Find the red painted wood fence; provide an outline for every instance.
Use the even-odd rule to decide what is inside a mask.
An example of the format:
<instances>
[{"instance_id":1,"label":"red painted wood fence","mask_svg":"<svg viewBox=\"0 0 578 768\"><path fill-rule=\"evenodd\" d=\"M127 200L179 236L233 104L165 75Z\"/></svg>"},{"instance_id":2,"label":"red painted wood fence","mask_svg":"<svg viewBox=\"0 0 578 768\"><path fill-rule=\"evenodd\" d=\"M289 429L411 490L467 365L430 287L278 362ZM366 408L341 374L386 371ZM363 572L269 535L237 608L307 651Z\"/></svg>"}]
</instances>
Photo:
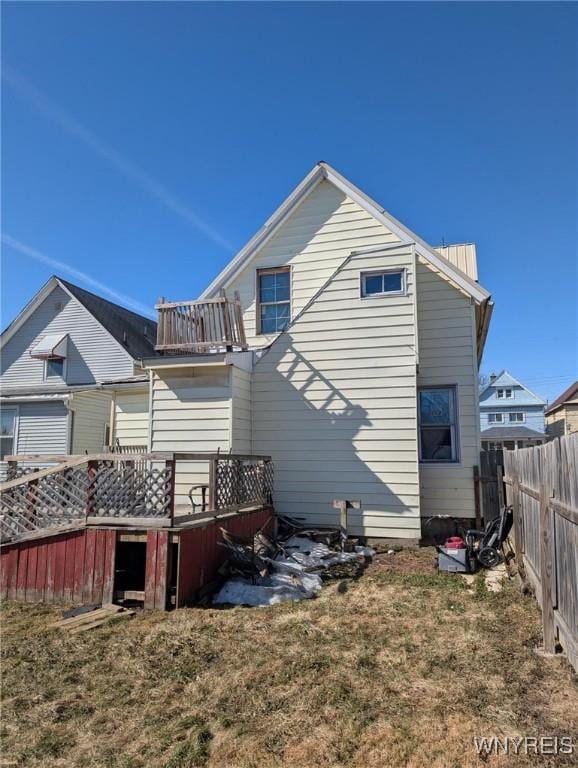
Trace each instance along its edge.
<instances>
[{"instance_id":1,"label":"red painted wood fence","mask_svg":"<svg viewBox=\"0 0 578 768\"><path fill-rule=\"evenodd\" d=\"M177 590L177 608L194 603L198 589L215 580L219 568L227 558L227 550L217 543L222 540L220 526L236 536L250 537L269 522L265 531L270 531L273 525L273 508L267 507L251 513L245 513L223 521L212 521L203 527L195 527L181 531L179 537L180 542Z\"/></svg>"},{"instance_id":2,"label":"red painted wood fence","mask_svg":"<svg viewBox=\"0 0 578 768\"><path fill-rule=\"evenodd\" d=\"M116 541L116 531L89 528L26 542L3 546L0 555L0 598L28 602L63 603L101 603L112 602L113 596Z\"/></svg>"},{"instance_id":3,"label":"red painted wood fence","mask_svg":"<svg viewBox=\"0 0 578 768\"><path fill-rule=\"evenodd\" d=\"M0 599L31 602L85 604L112 602L114 597L117 538L122 530L91 527L43 538L3 545L0 551ZM268 507L252 512L241 513L227 519L208 520L205 525L175 531L151 529L146 532L146 548L144 605L146 609L164 610L167 606L171 541L178 542L177 607L194 603L199 589L215 580L220 566L227 558L227 550L218 544L221 539L220 526L237 536L250 537L269 522L266 531L273 526L273 509Z\"/></svg>"}]
</instances>

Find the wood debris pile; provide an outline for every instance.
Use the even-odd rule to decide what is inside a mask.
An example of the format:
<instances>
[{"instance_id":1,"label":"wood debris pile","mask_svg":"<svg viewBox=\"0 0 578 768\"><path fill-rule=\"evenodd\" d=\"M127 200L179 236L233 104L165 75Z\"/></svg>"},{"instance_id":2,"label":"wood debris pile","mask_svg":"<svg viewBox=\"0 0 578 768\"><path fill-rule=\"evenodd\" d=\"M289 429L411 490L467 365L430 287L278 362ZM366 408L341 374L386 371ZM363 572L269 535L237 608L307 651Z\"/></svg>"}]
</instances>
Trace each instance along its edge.
<instances>
[{"instance_id":1,"label":"wood debris pile","mask_svg":"<svg viewBox=\"0 0 578 768\"><path fill-rule=\"evenodd\" d=\"M312 598L320 592L323 582L332 579L350 578L358 575L370 559L375 555L375 551L345 539L338 529L302 529L293 522L282 520L278 536L274 538L265 535L261 529L252 539L241 539L222 529L223 544L228 550L230 555L226 568L229 577L213 599L213 604L231 604L255 606L271 605L288 601Z\"/></svg>"}]
</instances>

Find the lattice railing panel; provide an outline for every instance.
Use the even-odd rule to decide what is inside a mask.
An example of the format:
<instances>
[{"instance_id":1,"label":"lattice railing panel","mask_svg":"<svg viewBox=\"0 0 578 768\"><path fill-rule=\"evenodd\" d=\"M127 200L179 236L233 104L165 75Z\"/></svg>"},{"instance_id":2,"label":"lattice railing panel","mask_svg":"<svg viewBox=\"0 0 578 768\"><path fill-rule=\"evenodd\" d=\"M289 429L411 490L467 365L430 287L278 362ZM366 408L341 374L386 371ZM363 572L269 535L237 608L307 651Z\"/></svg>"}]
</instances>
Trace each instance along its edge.
<instances>
[{"instance_id":1,"label":"lattice railing panel","mask_svg":"<svg viewBox=\"0 0 578 768\"><path fill-rule=\"evenodd\" d=\"M43 528L67 524L85 516L88 482L86 467L71 468L24 483L4 491L0 495L0 531L2 539Z\"/></svg>"},{"instance_id":2,"label":"lattice railing panel","mask_svg":"<svg viewBox=\"0 0 578 768\"><path fill-rule=\"evenodd\" d=\"M235 506L251 504L267 504L272 502L273 480L273 464L269 461L246 461L229 458L217 459L215 477L215 509L224 509Z\"/></svg>"},{"instance_id":3,"label":"lattice railing panel","mask_svg":"<svg viewBox=\"0 0 578 768\"><path fill-rule=\"evenodd\" d=\"M99 516L128 517L169 517L171 510L172 470L170 466L147 466L145 462L139 462L135 465L110 462L100 462L91 486L89 504L90 514Z\"/></svg>"}]
</instances>

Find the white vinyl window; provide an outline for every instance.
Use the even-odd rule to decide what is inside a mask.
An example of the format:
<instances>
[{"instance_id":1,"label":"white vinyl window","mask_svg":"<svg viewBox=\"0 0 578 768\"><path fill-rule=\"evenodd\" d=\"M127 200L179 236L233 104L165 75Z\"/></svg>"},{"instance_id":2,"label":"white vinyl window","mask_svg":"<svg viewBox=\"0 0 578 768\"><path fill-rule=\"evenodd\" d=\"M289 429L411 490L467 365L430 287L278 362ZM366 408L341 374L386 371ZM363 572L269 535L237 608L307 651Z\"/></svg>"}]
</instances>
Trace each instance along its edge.
<instances>
[{"instance_id":1,"label":"white vinyl window","mask_svg":"<svg viewBox=\"0 0 578 768\"><path fill-rule=\"evenodd\" d=\"M418 393L419 403L419 438L420 458L421 462L436 463L446 463L459 461L457 402L456 386L441 386L439 387L425 387L420 389Z\"/></svg>"},{"instance_id":2,"label":"white vinyl window","mask_svg":"<svg viewBox=\"0 0 578 768\"><path fill-rule=\"evenodd\" d=\"M18 412L16 408L2 408L0 414L0 460L4 460L5 456L13 455L15 451L15 443L17 424L17 416Z\"/></svg>"},{"instance_id":3,"label":"white vinyl window","mask_svg":"<svg viewBox=\"0 0 578 768\"><path fill-rule=\"evenodd\" d=\"M488 419L489 423L504 423L504 414L502 413L489 413L488 415Z\"/></svg>"},{"instance_id":4,"label":"white vinyl window","mask_svg":"<svg viewBox=\"0 0 578 768\"><path fill-rule=\"evenodd\" d=\"M497 398L500 399L513 399L513 390L510 388L500 388L498 389L497 390Z\"/></svg>"},{"instance_id":5,"label":"white vinyl window","mask_svg":"<svg viewBox=\"0 0 578 768\"><path fill-rule=\"evenodd\" d=\"M371 297L398 295L406 295L406 281L404 269L393 269L382 271L361 273L361 296L366 298Z\"/></svg>"},{"instance_id":6,"label":"white vinyl window","mask_svg":"<svg viewBox=\"0 0 578 768\"><path fill-rule=\"evenodd\" d=\"M64 379L65 367L65 359L59 358L46 359L45 363L44 376L45 380L58 379L56 378Z\"/></svg>"},{"instance_id":7,"label":"white vinyl window","mask_svg":"<svg viewBox=\"0 0 578 768\"><path fill-rule=\"evenodd\" d=\"M290 322L291 296L290 267L257 270L257 321L258 333L263 334L277 333L283 331Z\"/></svg>"},{"instance_id":8,"label":"white vinyl window","mask_svg":"<svg viewBox=\"0 0 578 768\"><path fill-rule=\"evenodd\" d=\"M525 420L525 414L522 412L511 412L513 413L509 413L509 422L512 423L523 423Z\"/></svg>"}]
</instances>

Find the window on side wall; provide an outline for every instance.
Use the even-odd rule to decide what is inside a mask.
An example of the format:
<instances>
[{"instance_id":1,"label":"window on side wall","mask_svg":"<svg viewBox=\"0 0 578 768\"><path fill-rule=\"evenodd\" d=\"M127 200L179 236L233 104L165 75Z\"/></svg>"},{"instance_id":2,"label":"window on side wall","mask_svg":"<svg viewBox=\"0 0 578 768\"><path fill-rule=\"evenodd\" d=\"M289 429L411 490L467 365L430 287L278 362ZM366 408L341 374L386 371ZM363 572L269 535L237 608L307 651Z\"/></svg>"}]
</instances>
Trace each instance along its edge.
<instances>
[{"instance_id":1,"label":"window on side wall","mask_svg":"<svg viewBox=\"0 0 578 768\"><path fill-rule=\"evenodd\" d=\"M455 386L443 386L438 387L425 387L418 390L419 405L419 439L420 461L427 463L449 463L459 461L457 405L457 395Z\"/></svg>"},{"instance_id":2,"label":"window on side wall","mask_svg":"<svg viewBox=\"0 0 578 768\"><path fill-rule=\"evenodd\" d=\"M488 419L489 423L503 423L504 421L504 414L500 413L489 413L488 415Z\"/></svg>"},{"instance_id":3,"label":"window on side wall","mask_svg":"<svg viewBox=\"0 0 578 768\"><path fill-rule=\"evenodd\" d=\"M290 322L291 289L290 284L290 267L257 270L257 326L259 334L271 334L283 331Z\"/></svg>"},{"instance_id":4,"label":"window on side wall","mask_svg":"<svg viewBox=\"0 0 578 768\"><path fill-rule=\"evenodd\" d=\"M46 381L59 378L64 379L65 360L61 358L50 358L45 361L44 377Z\"/></svg>"},{"instance_id":5,"label":"window on side wall","mask_svg":"<svg viewBox=\"0 0 578 768\"><path fill-rule=\"evenodd\" d=\"M0 460L4 460L5 456L14 455L17 415L17 410L14 408L3 408L0 413Z\"/></svg>"},{"instance_id":6,"label":"window on side wall","mask_svg":"<svg viewBox=\"0 0 578 768\"><path fill-rule=\"evenodd\" d=\"M377 272L369 272L361 273L361 298L397 295L405 295L406 291L405 269L393 269Z\"/></svg>"}]
</instances>

